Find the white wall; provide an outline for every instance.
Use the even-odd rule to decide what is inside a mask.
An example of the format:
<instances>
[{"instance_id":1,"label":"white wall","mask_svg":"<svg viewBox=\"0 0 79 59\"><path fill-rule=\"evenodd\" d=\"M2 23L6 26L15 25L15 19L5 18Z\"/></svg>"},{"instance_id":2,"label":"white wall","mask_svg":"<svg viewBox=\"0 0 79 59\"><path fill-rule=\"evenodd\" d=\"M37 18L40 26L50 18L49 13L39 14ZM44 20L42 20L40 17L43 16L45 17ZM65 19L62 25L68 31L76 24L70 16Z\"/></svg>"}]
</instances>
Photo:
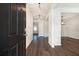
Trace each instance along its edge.
<instances>
[{"instance_id":1,"label":"white wall","mask_svg":"<svg viewBox=\"0 0 79 59\"><path fill-rule=\"evenodd\" d=\"M60 8L56 8L56 10L52 4L52 7L48 15L49 20L48 18L49 22L49 39L48 40L51 47L54 48L54 46L61 45L61 26L60 23L61 25L61 21L60 18L61 20L60 14L61 13L57 11L60 11Z\"/></svg>"},{"instance_id":2,"label":"white wall","mask_svg":"<svg viewBox=\"0 0 79 59\"><path fill-rule=\"evenodd\" d=\"M26 49L28 47L31 42L33 38L33 17L29 9L27 3L26 6L26 36L27 34L26 39Z\"/></svg>"},{"instance_id":3,"label":"white wall","mask_svg":"<svg viewBox=\"0 0 79 59\"><path fill-rule=\"evenodd\" d=\"M54 27L53 18L54 14L52 13L54 13L53 6L49 13L47 19L48 17L48 42L51 47L54 48Z\"/></svg>"},{"instance_id":4,"label":"white wall","mask_svg":"<svg viewBox=\"0 0 79 59\"><path fill-rule=\"evenodd\" d=\"M45 19L44 22L44 28L43 26L44 30L44 36L47 37L48 37L48 22L49 24L48 19Z\"/></svg>"},{"instance_id":5,"label":"white wall","mask_svg":"<svg viewBox=\"0 0 79 59\"><path fill-rule=\"evenodd\" d=\"M54 13L53 17L54 29L54 33L53 31L54 35L51 36L54 36L54 40L53 38L54 42L55 47L56 46L61 45L61 19L60 8L54 8L54 11L53 15Z\"/></svg>"},{"instance_id":6,"label":"white wall","mask_svg":"<svg viewBox=\"0 0 79 59\"><path fill-rule=\"evenodd\" d=\"M38 21L39 27L38 25L39 29L39 36L44 36L44 21L39 19L39 23Z\"/></svg>"},{"instance_id":7,"label":"white wall","mask_svg":"<svg viewBox=\"0 0 79 59\"><path fill-rule=\"evenodd\" d=\"M79 26L78 28L79 22L79 13L63 13L62 16L63 14L64 26L63 24L61 30L62 28L62 36L67 37L69 37L79 39Z\"/></svg>"}]
</instances>

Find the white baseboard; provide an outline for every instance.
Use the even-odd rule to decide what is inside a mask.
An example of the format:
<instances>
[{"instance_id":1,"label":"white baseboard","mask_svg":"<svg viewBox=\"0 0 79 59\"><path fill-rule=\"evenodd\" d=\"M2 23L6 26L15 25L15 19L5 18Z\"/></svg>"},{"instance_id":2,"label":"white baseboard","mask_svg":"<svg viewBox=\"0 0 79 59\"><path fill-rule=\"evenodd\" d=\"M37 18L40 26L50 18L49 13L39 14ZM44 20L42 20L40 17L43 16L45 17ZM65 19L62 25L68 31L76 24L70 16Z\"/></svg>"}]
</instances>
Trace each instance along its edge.
<instances>
[{"instance_id":1,"label":"white baseboard","mask_svg":"<svg viewBox=\"0 0 79 59\"><path fill-rule=\"evenodd\" d=\"M29 43L28 45L26 42L26 50L28 48L32 41L32 39Z\"/></svg>"},{"instance_id":2,"label":"white baseboard","mask_svg":"<svg viewBox=\"0 0 79 59\"><path fill-rule=\"evenodd\" d=\"M48 44L52 47L50 48L55 48L55 46L51 44L48 42Z\"/></svg>"},{"instance_id":3,"label":"white baseboard","mask_svg":"<svg viewBox=\"0 0 79 59\"><path fill-rule=\"evenodd\" d=\"M68 37L76 39L79 39L79 37L69 36L60 36L63 37Z\"/></svg>"},{"instance_id":4,"label":"white baseboard","mask_svg":"<svg viewBox=\"0 0 79 59\"><path fill-rule=\"evenodd\" d=\"M39 35L40 38L41 36L44 37L49 37L46 35Z\"/></svg>"},{"instance_id":5,"label":"white baseboard","mask_svg":"<svg viewBox=\"0 0 79 59\"><path fill-rule=\"evenodd\" d=\"M61 46L61 44L55 44L55 46Z\"/></svg>"}]
</instances>

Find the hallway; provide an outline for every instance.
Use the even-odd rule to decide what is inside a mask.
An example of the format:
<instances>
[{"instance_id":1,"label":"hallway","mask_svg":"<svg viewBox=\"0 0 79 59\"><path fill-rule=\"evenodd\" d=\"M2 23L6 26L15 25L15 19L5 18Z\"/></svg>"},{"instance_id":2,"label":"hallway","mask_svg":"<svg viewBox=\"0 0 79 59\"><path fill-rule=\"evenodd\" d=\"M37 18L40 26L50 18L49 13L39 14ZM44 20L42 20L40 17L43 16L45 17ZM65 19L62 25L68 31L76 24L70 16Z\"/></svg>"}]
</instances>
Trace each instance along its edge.
<instances>
[{"instance_id":1,"label":"hallway","mask_svg":"<svg viewBox=\"0 0 79 59\"><path fill-rule=\"evenodd\" d=\"M27 31L25 32L27 32L26 41L26 55L29 56L79 56L79 29L78 27L79 23L78 19L79 20L79 4L64 4L60 3L54 4L44 3L46 4L42 3L36 3L38 4L33 3L35 4L27 4L26 15L27 13L26 17L27 21L26 19L26 27ZM37 38L32 36L37 35L39 38L34 41L33 38ZM78 8L74 8L77 7L78 7ZM35 32L32 31L34 30ZM35 31L34 29L35 27Z\"/></svg>"},{"instance_id":2,"label":"hallway","mask_svg":"<svg viewBox=\"0 0 79 59\"><path fill-rule=\"evenodd\" d=\"M49 40L46 38L39 38L38 41L32 41L32 42L29 47L28 47L26 51L27 51L26 54L28 56L79 56L79 52L78 54L79 50L79 48L78 43L79 45L79 40L70 38L66 37L68 38L64 37L66 38L62 37L62 46L58 46L54 48L51 48L49 45L47 41Z\"/></svg>"}]
</instances>

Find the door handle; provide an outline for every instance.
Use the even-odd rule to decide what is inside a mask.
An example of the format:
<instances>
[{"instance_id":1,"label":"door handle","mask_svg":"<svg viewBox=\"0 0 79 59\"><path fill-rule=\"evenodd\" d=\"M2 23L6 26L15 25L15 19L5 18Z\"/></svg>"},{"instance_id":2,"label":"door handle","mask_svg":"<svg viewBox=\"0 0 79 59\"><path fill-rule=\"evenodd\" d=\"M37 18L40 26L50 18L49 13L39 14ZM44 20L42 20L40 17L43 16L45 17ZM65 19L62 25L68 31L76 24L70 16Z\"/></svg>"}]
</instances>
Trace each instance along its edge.
<instances>
[{"instance_id":1,"label":"door handle","mask_svg":"<svg viewBox=\"0 0 79 59\"><path fill-rule=\"evenodd\" d=\"M24 36L27 36L27 34L24 34Z\"/></svg>"}]
</instances>

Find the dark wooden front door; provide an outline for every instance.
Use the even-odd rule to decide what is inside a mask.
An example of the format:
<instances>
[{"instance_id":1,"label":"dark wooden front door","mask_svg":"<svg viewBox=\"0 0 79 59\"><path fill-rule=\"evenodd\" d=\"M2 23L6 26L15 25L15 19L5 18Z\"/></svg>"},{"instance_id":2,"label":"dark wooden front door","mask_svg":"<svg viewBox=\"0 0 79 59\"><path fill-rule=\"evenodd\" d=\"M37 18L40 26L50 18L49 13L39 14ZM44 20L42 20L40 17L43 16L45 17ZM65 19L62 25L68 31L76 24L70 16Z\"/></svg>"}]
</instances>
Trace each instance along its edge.
<instances>
[{"instance_id":1,"label":"dark wooden front door","mask_svg":"<svg viewBox=\"0 0 79 59\"><path fill-rule=\"evenodd\" d=\"M0 55L16 55L14 56L19 55L26 55L24 51L26 51L25 48L26 48L25 43L26 45L26 39L24 35L26 32L24 31L26 23L25 24L26 20L26 15L25 17L26 13L22 8L25 8L26 4L21 3L17 4L19 3L13 3L9 4L11 3L5 3L7 4L3 3L1 4L0 2Z\"/></svg>"}]
</instances>

